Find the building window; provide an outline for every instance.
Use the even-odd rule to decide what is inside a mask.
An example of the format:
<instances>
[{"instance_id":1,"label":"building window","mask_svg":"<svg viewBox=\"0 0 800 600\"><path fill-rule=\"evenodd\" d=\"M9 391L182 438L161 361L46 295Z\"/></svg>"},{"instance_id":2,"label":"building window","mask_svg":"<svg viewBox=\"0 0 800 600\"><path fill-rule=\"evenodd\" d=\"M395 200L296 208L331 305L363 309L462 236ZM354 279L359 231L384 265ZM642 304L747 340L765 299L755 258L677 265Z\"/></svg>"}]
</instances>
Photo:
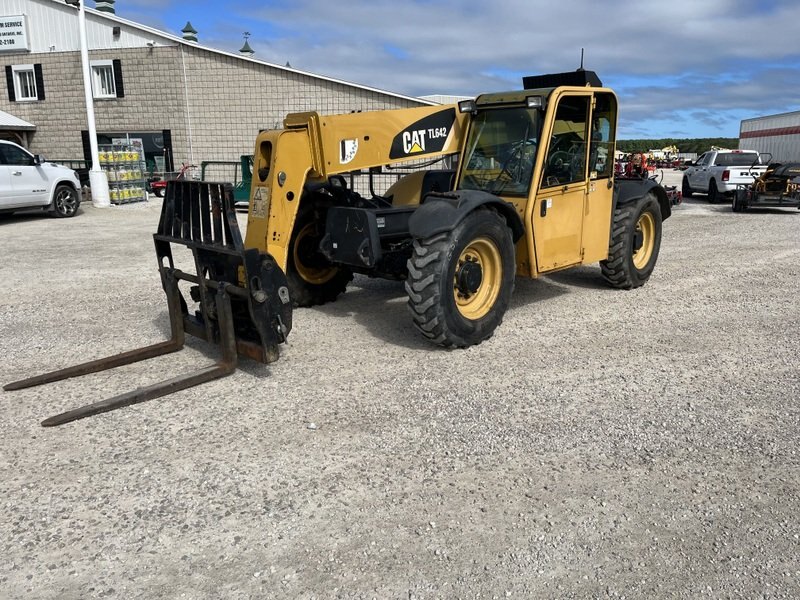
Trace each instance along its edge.
<instances>
[{"instance_id":1,"label":"building window","mask_svg":"<svg viewBox=\"0 0 800 600\"><path fill-rule=\"evenodd\" d=\"M113 60L99 60L91 61L91 80L94 98L103 99L124 97L124 91L122 75L122 63L118 58Z\"/></svg>"},{"instance_id":2,"label":"building window","mask_svg":"<svg viewBox=\"0 0 800 600\"><path fill-rule=\"evenodd\" d=\"M17 101L29 101L38 99L33 64L29 65L16 65L11 67L14 75L14 80L15 92Z\"/></svg>"},{"instance_id":3,"label":"building window","mask_svg":"<svg viewBox=\"0 0 800 600\"><path fill-rule=\"evenodd\" d=\"M44 85L42 73L42 69L40 64L28 64L24 65L10 65L6 66L6 72L9 100L13 102L18 102L44 100Z\"/></svg>"},{"instance_id":4,"label":"building window","mask_svg":"<svg viewBox=\"0 0 800 600\"><path fill-rule=\"evenodd\" d=\"M94 98L116 98L117 94L114 75L113 63L109 60L103 61L91 61L92 82L93 94Z\"/></svg>"}]
</instances>

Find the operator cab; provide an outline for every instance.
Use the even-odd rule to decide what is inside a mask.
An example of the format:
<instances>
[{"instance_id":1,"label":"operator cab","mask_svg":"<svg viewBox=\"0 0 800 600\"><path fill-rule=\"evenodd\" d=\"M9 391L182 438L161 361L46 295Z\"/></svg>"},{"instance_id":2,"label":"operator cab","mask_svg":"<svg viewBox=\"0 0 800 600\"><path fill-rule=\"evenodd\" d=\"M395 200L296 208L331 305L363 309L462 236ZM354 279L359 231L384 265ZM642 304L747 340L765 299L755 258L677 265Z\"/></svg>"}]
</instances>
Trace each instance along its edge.
<instances>
[{"instance_id":1,"label":"operator cab","mask_svg":"<svg viewBox=\"0 0 800 600\"><path fill-rule=\"evenodd\" d=\"M483 95L459 104L459 109L472 115L457 185L458 189L479 190L503 197L524 198L530 194L539 151L543 153L537 188L557 187L612 176L616 99L612 92L592 89L603 85L593 72L580 70L574 73L554 74L523 78L526 90ZM556 103L555 114L546 120L550 103ZM572 86L572 90L558 90L556 86Z\"/></svg>"},{"instance_id":2,"label":"operator cab","mask_svg":"<svg viewBox=\"0 0 800 600\"><path fill-rule=\"evenodd\" d=\"M483 191L498 197L513 205L525 228L528 248L519 252L532 257L533 261L522 260L518 266L520 273L541 273L604 258L608 250L607 227L613 204L613 156L618 103L613 91L602 87L599 78L593 72L581 70L571 73L525 77L525 90L486 94L459 104L459 111L471 114L455 189ZM537 245L533 240L533 230L537 231Z\"/></svg>"}]
</instances>

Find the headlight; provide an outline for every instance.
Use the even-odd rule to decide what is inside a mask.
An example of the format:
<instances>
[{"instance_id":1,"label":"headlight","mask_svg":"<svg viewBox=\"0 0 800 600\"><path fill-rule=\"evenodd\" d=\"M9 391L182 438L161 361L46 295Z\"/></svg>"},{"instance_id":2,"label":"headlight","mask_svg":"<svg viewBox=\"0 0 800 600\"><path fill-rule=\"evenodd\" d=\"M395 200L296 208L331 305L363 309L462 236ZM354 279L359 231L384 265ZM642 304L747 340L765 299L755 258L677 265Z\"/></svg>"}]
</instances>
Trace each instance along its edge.
<instances>
[{"instance_id":1,"label":"headlight","mask_svg":"<svg viewBox=\"0 0 800 600\"><path fill-rule=\"evenodd\" d=\"M526 103L528 108L532 108L543 109L545 105L543 96L530 96L526 98Z\"/></svg>"},{"instance_id":2,"label":"headlight","mask_svg":"<svg viewBox=\"0 0 800 600\"><path fill-rule=\"evenodd\" d=\"M458 108L460 113L471 113L473 114L477 112L477 107L476 103L474 99L470 99L468 100L463 100L458 103Z\"/></svg>"}]
</instances>

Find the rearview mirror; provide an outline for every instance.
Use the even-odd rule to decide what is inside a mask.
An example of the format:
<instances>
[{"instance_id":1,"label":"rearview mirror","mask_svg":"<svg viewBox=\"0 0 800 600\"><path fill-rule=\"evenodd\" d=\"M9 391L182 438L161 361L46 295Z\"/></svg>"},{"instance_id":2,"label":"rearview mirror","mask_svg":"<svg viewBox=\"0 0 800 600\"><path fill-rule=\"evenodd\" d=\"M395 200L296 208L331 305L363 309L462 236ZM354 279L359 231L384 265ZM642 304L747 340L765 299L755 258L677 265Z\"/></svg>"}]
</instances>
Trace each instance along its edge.
<instances>
[{"instance_id":1,"label":"rearview mirror","mask_svg":"<svg viewBox=\"0 0 800 600\"><path fill-rule=\"evenodd\" d=\"M33 158L35 163L33 164L38 165L42 164L46 162L44 157L43 156L39 154L35 154Z\"/></svg>"}]
</instances>

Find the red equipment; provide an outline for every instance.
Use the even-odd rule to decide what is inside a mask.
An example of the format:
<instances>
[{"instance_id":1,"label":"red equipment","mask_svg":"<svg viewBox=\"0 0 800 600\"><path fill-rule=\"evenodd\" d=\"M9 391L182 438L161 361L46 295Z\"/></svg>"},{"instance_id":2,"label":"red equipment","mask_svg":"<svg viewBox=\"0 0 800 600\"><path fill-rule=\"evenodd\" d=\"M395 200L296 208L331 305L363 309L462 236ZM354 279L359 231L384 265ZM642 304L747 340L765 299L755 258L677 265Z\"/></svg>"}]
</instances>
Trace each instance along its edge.
<instances>
[{"instance_id":1,"label":"red equipment","mask_svg":"<svg viewBox=\"0 0 800 600\"><path fill-rule=\"evenodd\" d=\"M174 176L168 179L164 179L150 182L150 187L157 197L163 197L166 189L167 182L171 180L185 180L187 171L197 166L184 163L181 166L180 171L175 174L173 174Z\"/></svg>"}]
</instances>

